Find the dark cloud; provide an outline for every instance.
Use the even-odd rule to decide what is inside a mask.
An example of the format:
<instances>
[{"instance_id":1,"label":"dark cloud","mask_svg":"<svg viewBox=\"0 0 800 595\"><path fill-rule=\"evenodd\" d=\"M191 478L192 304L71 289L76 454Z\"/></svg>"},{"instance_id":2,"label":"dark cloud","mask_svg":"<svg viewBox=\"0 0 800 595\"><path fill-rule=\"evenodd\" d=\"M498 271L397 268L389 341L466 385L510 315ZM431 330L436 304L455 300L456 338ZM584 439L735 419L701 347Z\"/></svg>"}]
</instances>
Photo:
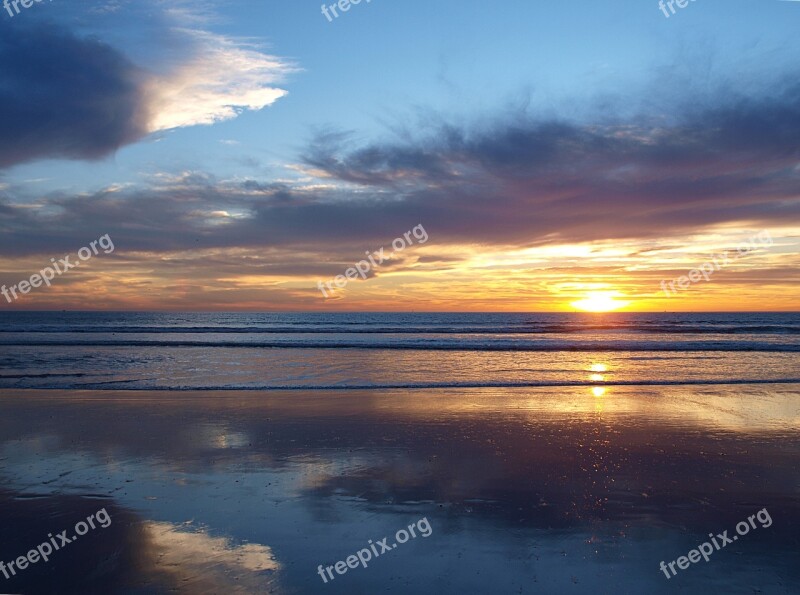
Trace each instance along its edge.
<instances>
[{"instance_id":1,"label":"dark cloud","mask_svg":"<svg viewBox=\"0 0 800 595\"><path fill-rule=\"evenodd\" d=\"M297 251L318 264L349 262L365 250L376 250L421 222L436 244L467 243L501 246L534 246L558 241L571 242L621 238L658 238L701 230L717 223L740 222L766 227L796 222L800 213L800 86L792 82L773 85L768 94L747 96L721 95L715 99L681 104L680 114L647 114L622 122L597 124L540 119L519 111L468 126L429 122L425 137L356 146L347 133L327 132L318 136L304 152L305 165L318 176L317 184L302 186L263 180L223 183L208 175L190 174L150 187L78 197L50 196L38 210L0 206L0 254L26 254L72 250L107 232L126 250L159 252L172 250L239 247ZM220 218L221 210L233 216Z\"/></svg>"},{"instance_id":2,"label":"dark cloud","mask_svg":"<svg viewBox=\"0 0 800 595\"><path fill-rule=\"evenodd\" d=\"M142 73L120 53L108 45L92 38L79 38L60 28L41 24L18 26L14 23L5 27L0 38L0 118L0 168L42 158L96 159L107 155L120 147L145 136L147 116L140 88Z\"/></svg>"},{"instance_id":3,"label":"dark cloud","mask_svg":"<svg viewBox=\"0 0 800 595\"><path fill-rule=\"evenodd\" d=\"M0 109L0 169L44 158L95 160L106 156L123 146L137 141L151 133L189 126L208 125L237 117L242 111L263 109L287 93L272 85L297 68L278 57L266 55L244 40L186 27L165 12L144 2L130 15L114 17L113 24L88 30L101 32L113 44L38 20L34 14L5 25L0 40ZM73 14L59 20L80 28L86 19ZM116 47L127 47L146 67L138 66ZM105 23L101 7L95 3L95 10L88 11Z\"/></svg>"}]
</instances>

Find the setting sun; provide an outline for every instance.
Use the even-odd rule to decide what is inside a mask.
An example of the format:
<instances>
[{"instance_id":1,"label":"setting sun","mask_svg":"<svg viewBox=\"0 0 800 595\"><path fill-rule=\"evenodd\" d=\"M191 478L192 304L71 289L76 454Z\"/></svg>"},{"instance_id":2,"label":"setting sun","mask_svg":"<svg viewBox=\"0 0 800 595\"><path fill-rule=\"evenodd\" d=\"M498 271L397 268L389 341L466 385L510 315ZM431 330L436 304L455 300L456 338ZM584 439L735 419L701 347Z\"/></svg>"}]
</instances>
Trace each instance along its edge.
<instances>
[{"instance_id":1,"label":"setting sun","mask_svg":"<svg viewBox=\"0 0 800 595\"><path fill-rule=\"evenodd\" d=\"M590 292L585 299L576 301L571 303L572 306L580 310L590 312L607 312L620 309L631 303L628 301L622 301L614 299L618 292Z\"/></svg>"}]
</instances>

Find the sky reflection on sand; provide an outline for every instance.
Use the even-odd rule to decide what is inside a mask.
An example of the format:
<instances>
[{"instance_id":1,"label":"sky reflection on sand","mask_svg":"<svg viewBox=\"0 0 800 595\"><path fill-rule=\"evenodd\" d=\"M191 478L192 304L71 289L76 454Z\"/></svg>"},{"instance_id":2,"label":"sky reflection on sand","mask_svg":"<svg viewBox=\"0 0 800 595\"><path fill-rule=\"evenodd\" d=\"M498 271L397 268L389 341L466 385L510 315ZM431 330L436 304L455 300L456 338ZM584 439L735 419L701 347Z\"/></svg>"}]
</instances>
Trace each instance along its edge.
<instances>
[{"instance_id":1,"label":"sky reflection on sand","mask_svg":"<svg viewBox=\"0 0 800 595\"><path fill-rule=\"evenodd\" d=\"M214 592L224 589L295 592L579 593L598 588L626 592L697 592L714 585L730 592L788 592L800 576L796 569L799 504L798 500L798 386L605 387L604 394L585 387L554 389L213 394L4 392L0 405L0 477L11 505L0 508L5 534L1 553L5 561L22 554L67 522L21 523L20 503L45 502L63 518L76 516L77 505L91 495L114 503L134 539L96 531L92 548L70 547L107 585L108 591L137 587L147 592ZM667 581L657 567L661 560L671 561L703 541L709 532L721 532L766 506L775 522ZM317 565L333 563L427 515L434 533L426 540L415 540L325 585L316 573ZM117 556L113 572L100 564L104 553L127 551L131 557ZM34 587L47 577L34 565L23 576Z\"/></svg>"}]
</instances>

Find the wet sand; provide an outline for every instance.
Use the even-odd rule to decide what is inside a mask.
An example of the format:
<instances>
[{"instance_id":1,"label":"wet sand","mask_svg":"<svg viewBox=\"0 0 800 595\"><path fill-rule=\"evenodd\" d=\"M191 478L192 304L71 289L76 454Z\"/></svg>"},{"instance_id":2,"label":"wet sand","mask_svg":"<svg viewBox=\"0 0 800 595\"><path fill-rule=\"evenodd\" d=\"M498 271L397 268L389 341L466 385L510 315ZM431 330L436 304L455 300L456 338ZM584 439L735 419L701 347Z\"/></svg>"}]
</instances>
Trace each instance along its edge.
<instances>
[{"instance_id":1,"label":"wet sand","mask_svg":"<svg viewBox=\"0 0 800 595\"><path fill-rule=\"evenodd\" d=\"M109 527L95 529L8 580L0 573L0 593L61 593L605 593L796 593L800 578L800 387L790 384L764 385L426 390L246 392L0 391L0 560L8 563L103 507L113 520ZM659 564L674 561L707 540L767 508L771 525L755 521L746 535L667 579ZM397 531L426 518L431 529L357 567L324 582L317 572L387 537L394 544Z\"/></svg>"}]
</instances>

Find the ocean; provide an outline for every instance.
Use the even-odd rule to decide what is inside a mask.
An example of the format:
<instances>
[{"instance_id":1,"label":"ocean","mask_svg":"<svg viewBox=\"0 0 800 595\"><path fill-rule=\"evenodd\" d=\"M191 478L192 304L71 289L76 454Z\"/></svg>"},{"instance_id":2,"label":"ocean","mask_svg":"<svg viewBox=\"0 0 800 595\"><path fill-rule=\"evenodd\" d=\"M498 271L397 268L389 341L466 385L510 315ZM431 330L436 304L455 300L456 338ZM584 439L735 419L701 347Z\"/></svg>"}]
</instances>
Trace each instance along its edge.
<instances>
[{"instance_id":1,"label":"ocean","mask_svg":"<svg viewBox=\"0 0 800 595\"><path fill-rule=\"evenodd\" d=\"M631 313L581 314L439 314L155 313L7 312L0 314L0 388L222 390L580 386L601 382L619 385L702 383L753 383L798 382L800 378L800 313L635 314Z\"/></svg>"}]
</instances>

